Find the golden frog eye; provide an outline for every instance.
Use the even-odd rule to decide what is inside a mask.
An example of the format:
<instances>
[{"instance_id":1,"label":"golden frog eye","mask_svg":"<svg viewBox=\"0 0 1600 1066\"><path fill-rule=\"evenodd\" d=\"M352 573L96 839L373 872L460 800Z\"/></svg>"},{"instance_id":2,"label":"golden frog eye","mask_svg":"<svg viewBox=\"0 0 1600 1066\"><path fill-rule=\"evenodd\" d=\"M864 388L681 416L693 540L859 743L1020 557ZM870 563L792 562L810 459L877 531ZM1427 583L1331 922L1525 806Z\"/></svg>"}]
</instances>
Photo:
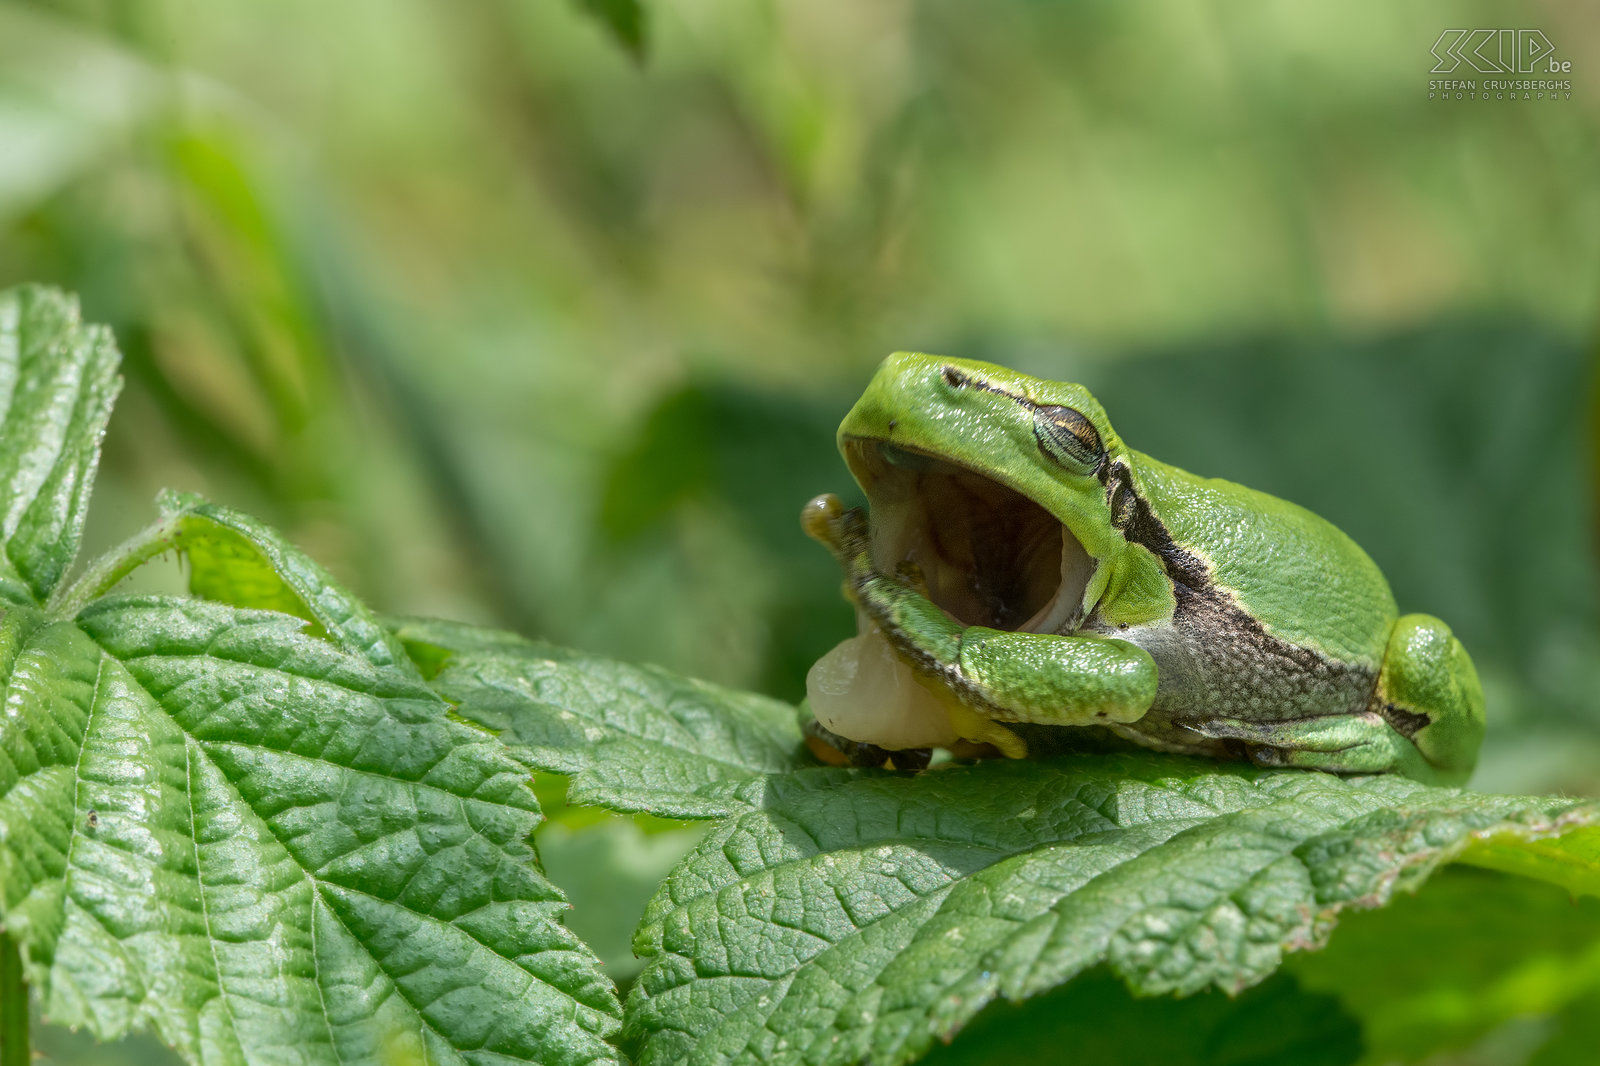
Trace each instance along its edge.
<instances>
[{"instance_id":1,"label":"golden frog eye","mask_svg":"<svg viewBox=\"0 0 1600 1066\"><path fill-rule=\"evenodd\" d=\"M1062 406L1036 406L1034 410L1034 429L1041 451L1059 464L1076 473L1087 474L1095 470L1104 458L1105 452L1099 434L1087 417L1073 408Z\"/></svg>"}]
</instances>

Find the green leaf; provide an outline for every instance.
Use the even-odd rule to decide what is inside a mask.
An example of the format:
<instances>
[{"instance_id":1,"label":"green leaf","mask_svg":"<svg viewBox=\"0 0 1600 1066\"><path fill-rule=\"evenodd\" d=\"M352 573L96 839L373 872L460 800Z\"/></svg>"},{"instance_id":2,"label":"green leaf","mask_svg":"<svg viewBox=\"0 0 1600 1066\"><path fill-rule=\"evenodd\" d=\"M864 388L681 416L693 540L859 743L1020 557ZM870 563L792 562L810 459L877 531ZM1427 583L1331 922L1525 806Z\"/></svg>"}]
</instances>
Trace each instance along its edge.
<instances>
[{"instance_id":1,"label":"green leaf","mask_svg":"<svg viewBox=\"0 0 1600 1066\"><path fill-rule=\"evenodd\" d=\"M1596 1047L1600 1045L1600 993L1592 992L1587 996L1574 1002L1555 1019L1554 1031L1549 1038L1528 1061L1528 1066L1589 1066L1593 1063Z\"/></svg>"},{"instance_id":2,"label":"green leaf","mask_svg":"<svg viewBox=\"0 0 1600 1066\"><path fill-rule=\"evenodd\" d=\"M1072 1062L1088 1064L1159 1064L1169 1066L1349 1066L1362 1056L1362 1026L1335 997L1303 992L1293 978L1280 974L1234 998L1213 991L1184 999L1132 997L1121 981L1098 969L1062 987L1018 1005L999 1000L984 1010L950 1047L938 1047L922 1061L928 1066L1030 1066L1051 1060L1047 1049L1070 1048Z\"/></svg>"},{"instance_id":3,"label":"green leaf","mask_svg":"<svg viewBox=\"0 0 1600 1066\"><path fill-rule=\"evenodd\" d=\"M42 604L55 588L76 556L103 434L120 382L116 372L120 357L106 328L82 324L76 299L52 289L26 285L0 292L0 493L0 599L13 604Z\"/></svg>"},{"instance_id":4,"label":"green leaf","mask_svg":"<svg viewBox=\"0 0 1600 1066\"><path fill-rule=\"evenodd\" d=\"M474 628L403 623L397 635L420 660L438 668L431 682L469 720L496 731L536 768L571 776L570 801L679 818L712 818L747 809L740 786L763 776L813 765L802 745L793 707L757 694L738 692L679 676L654 666L636 666Z\"/></svg>"},{"instance_id":5,"label":"green leaf","mask_svg":"<svg viewBox=\"0 0 1600 1066\"><path fill-rule=\"evenodd\" d=\"M270 527L236 511L189 496L169 494L162 499L163 510L174 527L175 546L184 553L190 564L190 590L197 596L237 606L281 611L312 622L312 633L328 637L344 649L380 667L395 667L411 674L415 668L399 641L358 598L332 580L326 571Z\"/></svg>"},{"instance_id":6,"label":"green leaf","mask_svg":"<svg viewBox=\"0 0 1600 1066\"><path fill-rule=\"evenodd\" d=\"M523 656L536 653L541 656L559 660L579 657L581 653L539 641L532 641L516 633L464 623L425 618L387 619L386 625L426 678L436 678L452 658L468 654Z\"/></svg>"},{"instance_id":7,"label":"green leaf","mask_svg":"<svg viewBox=\"0 0 1600 1066\"><path fill-rule=\"evenodd\" d=\"M743 791L750 809L714 829L657 893L636 936L635 951L651 960L629 998L626 1024L646 1063L845 1063L868 1057L878 1066L909 1061L954 1032L997 996L1017 1000L1040 994L1103 962L1137 994L1193 993L1210 986L1237 992L1270 976L1286 953L1323 944L1343 909L1381 906L1397 890L1414 890L1436 867L1470 850L1475 861L1600 820L1600 806L1556 798L1501 797L1428 787L1394 776L1345 778L1315 772L1271 771L1165 756L1075 756L1050 762L990 763L903 776L820 769L752 782Z\"/></svg>"},{"instance_id":8,"label":"green leaf","mask_svg":"<svg viewBox=\"0 0 1600 1066\"><path fill-rule=\"evenodd\" d=\"M1308 991L1334 996L1360 1021L1367 1049L1365 1061L1373 1064L1420 1061L1442 1051L1465 1048L1513 1019L1552 1014L1591 998L1600 987L1600 898L1574 899L1558 885L1456 865L1432 879L1418 895L1398 898L1382 909L1349 916L1325 950L1295 956L1284 967Z\"/></svg>"},{"instance_id":9,"label":"green leaf","mask_svg":"<svg viewBox=\"0 0 1600 1066\"><path fill-rule=\"evenodd\" d=\"M619 1006L592 953L560 923L566 900L540 873L530 837L541 816L524 768L492 737L453 719L396 639L364 605L268 527L192 497L167 497L164 520L91 566L70 588L56 586L73 559L101 436L115 389L116 351L105 331L79 327L71 300L41 289L0 293L0 482L14 502L0 521L0 592L13 604L0 620L0 680L7 694L0 727L0 926L51 1019L109 1039L147 1028L195 1063L417 1061L483 1064L620 1061L605 1038L618 1028ZM209 600L101 596L141 563L175 548L189 556L192 590Z\"/></svg>"},{"instance_id":10,"label":"green leaf","mask_svg":"<svg viewBox=\"0 0 1600 1066\"><path fill-rule=\"evenodd\" d=\"M646 12L640 0L575 0L580 9L603 25L622 48L637 62L642 62L646 54L647 42L647 27Z\"/></svg>"},{"instance_id":11,"label":"green leaf","mask_svg":"<svg viewBox=\"0 0 1600 1066\"><path fill-rule=\"evenodd\" d=\"M561 886L573 905L566 924L599 956L608 974L619 980L635 976L643 965L632 952L631 933L650 898L666 875L701 839L708 827L704 822L646 831L630 816L599 813L590 807L583 813L600 816L592 821L563 821L554 817L539 830L539 851L549 877Z\"/></svg>"},{"instance_id":12,"label":"green leaf","mask_svg":"<svg viewBox=\"0 0 1600 1066\"><path fill-rule=\"evenodd\" d=\"M0 623L0 673L8 682L7 712L0 725L0 895L6 927L23 944L28 971L52 1020L87 1027L103 1040L148 1027L196 1063L329 1063L403 1059L480 1064L618 1061L603 1039L617 1027L615 1000L592 955L560 922L565 900L539 873L529 838L540 817L523 769L481 731L450 721L445 704L415 678L304 631L305 622L285 614L162 597L119 597L95 601L70 622L16 607Z\"/></svg>"},{"instance_id":13,"label":"green leaf","mask_svg":"<svg viewBox=\"0 0 1600 1066\"><path fill-rule=\"evenodd\" d=\"M309 634L324 638L382 668L394 668L418 678L417 668L398 639L362 602L275 530L248 516L191 494L167 492L158 500L164 519L98 560L51 606L68 615L95 597L109 592L126 576L153 557L175 551L188 558L190 591L197 596L238 607L277 611L306 620Z\"/></svg>"}]
</instances>

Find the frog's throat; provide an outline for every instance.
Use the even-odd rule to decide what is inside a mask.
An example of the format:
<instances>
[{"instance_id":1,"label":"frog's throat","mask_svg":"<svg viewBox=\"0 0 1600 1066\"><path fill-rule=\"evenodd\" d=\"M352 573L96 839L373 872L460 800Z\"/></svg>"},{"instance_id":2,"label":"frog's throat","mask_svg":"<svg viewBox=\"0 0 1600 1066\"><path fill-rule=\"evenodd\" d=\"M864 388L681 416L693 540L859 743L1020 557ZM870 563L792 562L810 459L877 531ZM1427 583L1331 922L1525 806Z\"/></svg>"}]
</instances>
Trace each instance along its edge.
<instances>
[{"instance_id":1,"label":"frog's throat","mask_svg":"<svg viewBox=\"0 0 1600 1066\"><path fill-rule=\"evenodd\" d=\"M1023 494L956 463L872 440L856 439L848 442L850 465L869 494L870 548L873 568L883 575L908 575L928 599L961 625L1041 633L1069 633L1081 625L1086 611L1085 597L1097 565L1078 539L1053 514Z\"/></svg>"}]
</instances>

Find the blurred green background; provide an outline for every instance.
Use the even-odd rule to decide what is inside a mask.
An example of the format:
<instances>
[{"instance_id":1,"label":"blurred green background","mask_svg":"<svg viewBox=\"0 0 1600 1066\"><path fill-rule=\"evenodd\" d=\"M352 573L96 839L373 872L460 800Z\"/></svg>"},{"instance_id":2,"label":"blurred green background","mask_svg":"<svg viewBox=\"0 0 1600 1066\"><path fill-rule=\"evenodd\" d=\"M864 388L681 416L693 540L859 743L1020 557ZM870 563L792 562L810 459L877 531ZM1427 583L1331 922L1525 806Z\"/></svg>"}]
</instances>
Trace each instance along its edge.
<instances>
[{"instance_id":1,"label":"blurred green background","mask_svg":"<svg viewBox=\"0 0 1600 1066\"><path fill-rule=\"evenodd\" d=\"M87 317L113 324L126 356L127 386L108 439L88 547L102 549L147 522L159 487L192 489L270 519L383 610L476 620L795 698L807 665L852 626L830 560L798 532L799 504L848 483L831 431L882 355L903 347L990 359L1089 384L1132 445L1204 474L1231 477L1313 507L1353 534L1389 573L1403 609L1435 612L1457 628L1485 674L1492 721L1480 788L1600 793L1600 576L1596 569L1595 333L1600 254L1600 8L1566 3L958 3L954 0L647 0L636 26L624 0L345 0L0 2L0 285L39 279L81 292ZM1447 26L1539 26L1573 68L1570 100L1429 101L1430 47ZM612 821L570 874L649 884L668 863Z\"/></svg>"}]
</instances>

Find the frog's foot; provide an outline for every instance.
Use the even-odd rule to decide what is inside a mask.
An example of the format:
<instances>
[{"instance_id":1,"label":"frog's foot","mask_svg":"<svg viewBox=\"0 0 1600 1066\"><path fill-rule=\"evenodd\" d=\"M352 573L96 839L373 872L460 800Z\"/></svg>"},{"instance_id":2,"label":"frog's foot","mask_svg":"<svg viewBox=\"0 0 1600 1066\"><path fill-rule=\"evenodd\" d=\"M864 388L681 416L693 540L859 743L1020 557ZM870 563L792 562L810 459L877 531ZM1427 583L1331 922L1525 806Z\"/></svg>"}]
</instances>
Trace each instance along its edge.
<instances>
[{"instance_id":1,"label":"frog's foot","mask_svg":"<svg viewBox=\"0 0 1600 1066\"><path fill-rule=\"evenodd\" d=\"M1418 780L1431 781L1438 777L1410 741L1376 712L1285 720L1210 719L1201 723L1183 723L1186 728L1204 737L1241 743L1250 760L1261 766L1317 769L1342 773L1370 773L1399 772Z\"/></svg>"},{"instance_id":2,"label":"frog's foot","mask_svg":"<svg viewBox=\"0 0 1600 1066\"><path fill-rule=\"evenodd\" d=\"M1391 632L1374 697L1373 709L1409 739L1437 779L1455 783L1470 776L1485 729L1484 695L1470 658L1444 622L1430 616L1412 613L1397 620Z\"/></svg>"},{"instance_id":3,"label":"frog's foot","mask_svg":"<svg viewBox=\"0 0 1600 1066\"><path fill-rule=\"evenodd\" d=\"M848 739L830 731L813 718L803 721L802 732L808 749L821 761L829 765L881 768L912 771L920 771L929 765L932 753L928 748L896 750L890 750L875 745Z\"/></svg>"}]
</instances>

